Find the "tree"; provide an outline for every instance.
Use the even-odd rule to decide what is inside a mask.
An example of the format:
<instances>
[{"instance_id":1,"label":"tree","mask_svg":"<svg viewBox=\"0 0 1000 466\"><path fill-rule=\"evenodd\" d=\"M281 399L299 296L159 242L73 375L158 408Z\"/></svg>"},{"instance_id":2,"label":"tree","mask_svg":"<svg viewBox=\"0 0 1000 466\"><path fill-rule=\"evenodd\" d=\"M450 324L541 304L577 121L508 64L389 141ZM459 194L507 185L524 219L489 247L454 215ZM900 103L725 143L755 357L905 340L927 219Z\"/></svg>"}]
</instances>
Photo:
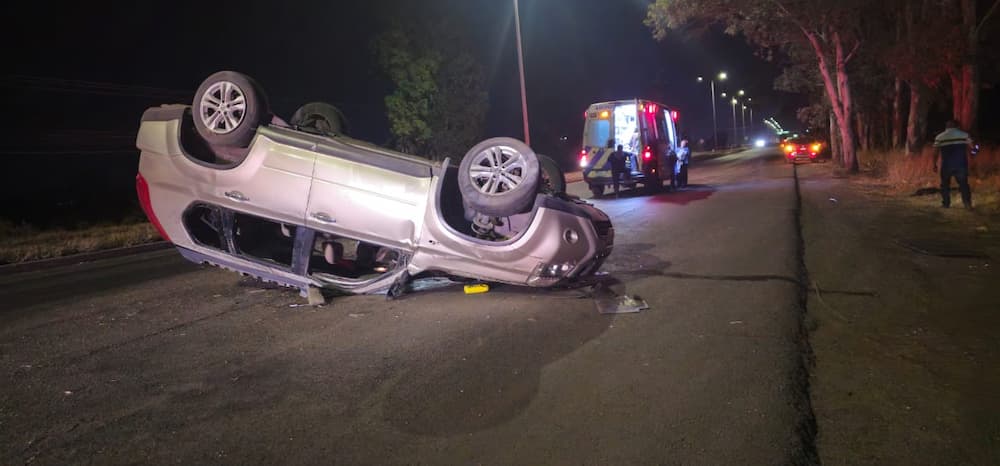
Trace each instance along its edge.
<instances>
[{"instance_id":1,"label":"tree","mask_svg":"<svg viewBox=\"0 0 1000 466\"><path fill-rule=\"evenodd\" d=\"M481 66L464 44L470 43L448 17L419 9L405 7L390 15L383 32L374 40L374 48L380 67L394 85L393 92L385 98L393 146L402 152L421 155L437 160L450 156L459 156L482 136L488 102L485 77Z\"/></svg>"},{"instance_id":2,"label":"tree","mask_svg":"<svg viewBox=\"0 0 1000 466\"><path fill-rule=\"evenodd\" d=\"M904 143L907 153L918 154L926 139L927 122L932 90L940 88L952 69L958 65L960 43L956 21L955 10L951 9L939 0L891 0L884 3L878 25L892 31L892 36L884 35L876 42L888 45L873 52L879 64L895 76L893 104L893 146ZM909 109L905 127L905 139L902 132L904 83L909 90L908 99Z\"/></svg>"},{"instance_id":3,"label":"tree","mask_svg":"<svg viewBox=\"0 0 1000 466\"><path fill-rule=\"evenodd\" d=\"M982 16L978 15L978 5L976 0L949 0L948 4L956 9L960 14L962 40L959 50L961 51L960 66L954 68L950 75L952 87L953 109L953 118L957 120L962 127L970 131L976 131L978 124L979 92L981 86L980 69L980 43L984 34L984 28L1000 6L1000 0L992 0Z\"/></svg>"},{"instance_id":4,"label":"tree","mask_svg":"<svg viewBox=\"0 0 1000 466\"><path fill-rule=\"evenodd\" d=\"M720 24L731 34L742 34L752 43L765 48L789 48L802 47L812 52L811 58L822 80L826 96L832 108L836 120L844 162L849 171L858 172L855 135L853 130L854 108L851 91L851 77L847 68L860 49L864 39L861 19L872 8L874 2L859 0L658 0L648 8L646 24L652 28L656 38L662 40L667 29L681 27L692 24Z\"/></svg>"}]
</instances>

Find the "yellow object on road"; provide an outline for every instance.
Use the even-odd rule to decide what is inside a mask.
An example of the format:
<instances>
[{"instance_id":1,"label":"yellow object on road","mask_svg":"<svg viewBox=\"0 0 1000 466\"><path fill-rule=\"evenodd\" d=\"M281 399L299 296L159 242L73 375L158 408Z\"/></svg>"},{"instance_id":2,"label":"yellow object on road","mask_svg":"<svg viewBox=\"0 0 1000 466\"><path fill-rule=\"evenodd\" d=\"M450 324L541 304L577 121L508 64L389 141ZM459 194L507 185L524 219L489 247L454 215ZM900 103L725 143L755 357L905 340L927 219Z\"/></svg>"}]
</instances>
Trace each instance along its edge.
<instances>
[{"instance_id":1,"label":"yellow object on road","mask_svg":"<svg viewBox=\"0 0 1000 466\"><path fill-rule=\"evenodd\" d=\"M464 290L465 294L475 294L484 293L489 291L489 284L473 284L471 285L465 285Z\"/></svg>"}]
</instances>

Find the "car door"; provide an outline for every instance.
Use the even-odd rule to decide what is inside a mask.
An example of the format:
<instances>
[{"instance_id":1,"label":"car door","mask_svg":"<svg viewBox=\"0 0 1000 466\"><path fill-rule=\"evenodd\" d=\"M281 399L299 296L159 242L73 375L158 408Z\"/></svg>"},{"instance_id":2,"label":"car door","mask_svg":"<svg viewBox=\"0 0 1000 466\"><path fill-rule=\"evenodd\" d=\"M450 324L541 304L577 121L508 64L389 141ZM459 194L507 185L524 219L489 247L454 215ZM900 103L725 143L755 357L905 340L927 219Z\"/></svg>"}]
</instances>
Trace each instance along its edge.
<instances>
[{"instance_id":1,"label":"car door","mask_svg":"<svg viewBox=\"0 0 1000 466\"><path fill-rule=\"evenodd\" d=\"M304 224L308 198L316 156L312 151L275 142L269 138L258 136L243 162L232 168L215 170L215 179L210 188L211 201L223 206L278 222L299 225Z\"/></svg>"},{"instance_id":2,"label":"car door","mask_svg":"<svg viewBox=\"0 0 1000 466\"><path fill-rule=\"evenodd\" d=\"M413 250L424 217L432 178L429 164L397 156L380 149L332 141L319 147L320 154L317 159L308 204L306 225L317 230L385 246L408 250Z\"/></svg>"}]
</instances>

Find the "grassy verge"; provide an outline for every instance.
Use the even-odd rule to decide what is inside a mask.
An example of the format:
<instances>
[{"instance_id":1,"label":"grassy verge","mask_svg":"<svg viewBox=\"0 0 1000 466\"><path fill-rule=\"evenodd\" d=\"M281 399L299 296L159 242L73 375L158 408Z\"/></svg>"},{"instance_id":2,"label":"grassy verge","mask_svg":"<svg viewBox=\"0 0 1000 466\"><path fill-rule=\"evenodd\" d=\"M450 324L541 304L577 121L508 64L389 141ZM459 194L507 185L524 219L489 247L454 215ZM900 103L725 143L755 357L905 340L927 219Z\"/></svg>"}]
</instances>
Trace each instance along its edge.
<instances>
[{"instance_id":1,"label":"grassy verge","mask_svg":"<svg viewBox=\"0 0 1000 466\"><path fill-rule=\"evenodd\" d=\"M0 264L17 263L65 256L82 253L145 244L161 239L154 227L147 222L141 222L125 224L104 224L79 228L46 230L40 231L27 224L16 225L8 221L0 220Z\"/></svg>"},{"instance_id":2,"label":"grassy verge","mask_svg":"<svg viewBox=\"0 0 1000 466\"><path fill-rule=\"evenodd\" d=\"M879 152L871 151L860 153L859 158L862 169L873 174L894 194L913 194L918 190L924 188L938 188L940 181L939 176L932 169L936 154L932 147L927 147L920 154L908 155L902 151ZM970 162L970 182L973 192L973 202L979 210L1000 211L1000 147L988 147L981 150ZM958 196L957 189L953 189L953 195Z\"/></svg>"}]
</instances>

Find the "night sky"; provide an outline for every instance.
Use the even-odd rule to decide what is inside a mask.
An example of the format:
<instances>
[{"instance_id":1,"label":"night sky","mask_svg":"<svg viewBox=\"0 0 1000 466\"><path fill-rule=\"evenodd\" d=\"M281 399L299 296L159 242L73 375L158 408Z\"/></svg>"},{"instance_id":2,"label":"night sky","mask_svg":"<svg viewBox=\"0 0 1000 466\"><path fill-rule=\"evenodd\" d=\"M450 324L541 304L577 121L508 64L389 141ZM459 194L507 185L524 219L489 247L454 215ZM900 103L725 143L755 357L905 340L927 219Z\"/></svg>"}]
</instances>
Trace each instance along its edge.
<instances>
[{"instance_id":1,"label":"night sky","mask_svg":"<svg viewBox=\"0 0 1000 466\"><path fill-rule=\"evenodd\" d=\"M3 217L27 218L35 203L61 202L66 209L103 202L110 195L130 203L137 157L133 139L143 109L165 103L189 103L202 79L217 70L230 69L250 74L264 86L276 114L287 118L300 104L317 100L333 103L349 117L354 136L383 144L389 135L382 99L392 90L375 68L369 47L378 23L372 1L244 2L149 1L145 2L113 2L113 7L82 3L57 7L39 2L5 6L6 71L1 80L10 139L1 152L6 168L2 176ZM658 44L643 23L647 0L520 0L532 144L537 150L568 162L578 150L584 109L591 102L638 97L657 99L680 110L682 131L694 139L709 136L711 125L710 93L707 84L698 84L694 78L724 70L731 76L728 90L745 89L761 107L754 116L777 116L787 127L802 99L771 90L779 66L761 61L743 41L716 33L683 38L677 34ZM485 136L522 137L512 3L507 0L442 0L469 29L474 51L490 77L490 108ZM732 125L730 107L720 102L719 128ZM24 176L46 166L47 177Z\"/></svg>"}]
</instances>

